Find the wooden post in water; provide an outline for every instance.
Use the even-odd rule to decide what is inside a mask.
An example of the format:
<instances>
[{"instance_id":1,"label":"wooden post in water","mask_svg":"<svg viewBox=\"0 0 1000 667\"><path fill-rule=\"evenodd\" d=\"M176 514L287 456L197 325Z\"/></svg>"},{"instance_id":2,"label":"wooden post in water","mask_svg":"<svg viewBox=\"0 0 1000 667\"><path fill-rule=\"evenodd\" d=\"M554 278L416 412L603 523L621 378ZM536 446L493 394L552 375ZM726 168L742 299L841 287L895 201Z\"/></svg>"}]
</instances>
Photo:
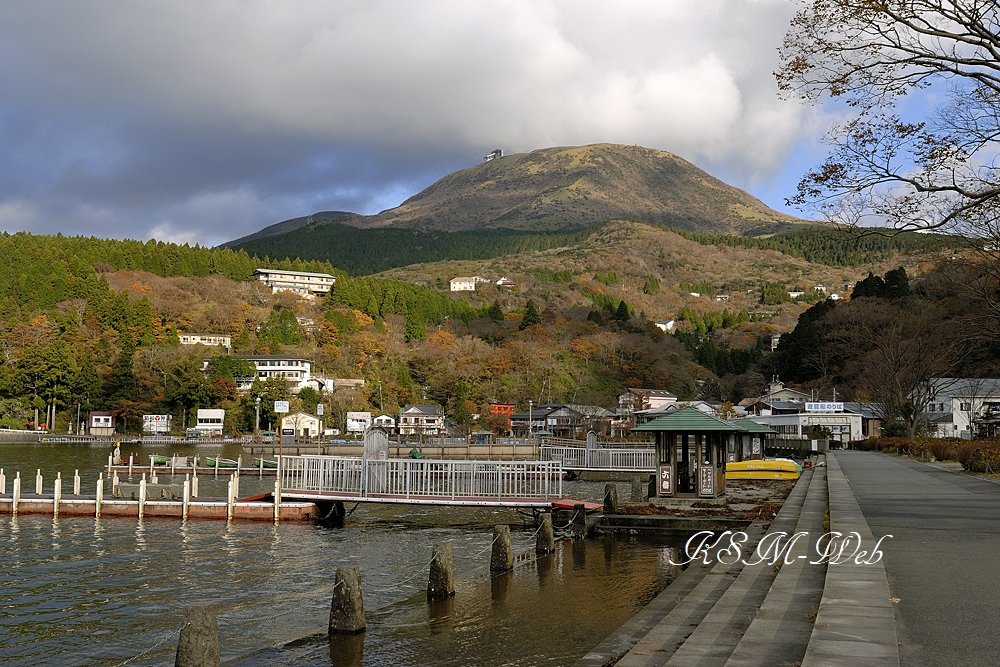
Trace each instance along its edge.
<instances>
[{"instance_id":1,"label":"wooden post in water","mask_svg":"<svg viewBox=\"0 0 1000 667\"><path fill-rule=\"evenodd\" d=\"M152 456L150 458L150 468L149 473L151 479L154 475L154 468L155 462Z\"/></svg>"},{"instance_id":2,"label":"wooden post in water","mask_svg":"<svg viewBox=\"0 0 1000 667\"><path fill-rule=\"evenodd\" d=\"M510 530L508 525L497 525L494 528L490 568L491 572L506 572L513 569L514 559L511 543Z\"/></svg>"},{"instance_id":3,"label":"wooden post in water","mask_svg":"<svg viewBox=\"0 0 1000 667\"><path fill-rule=\"evenodd\" d=\"M552 513L545 513L540 515L541 524L537 533L535 549L536 553L550 553L555 550L554 541L554 533L552 523Z\"/></svg>"},{"instance_id":4,"label":"wooden post in water","mask_svg":"<svg viewBox=\"0 0 1000 667\"><path fill-rule=\"evenodd\" d=\"M259 462L259 479L262 479L264 464L264 458L262 453L258 460Z\"/></svg>"},{"instance_id":5,"label":"wooden post in water","mask_svg":"<svg viewBox=\"0 0 1000 667\"><path fill-rule=\"evenodd\" d=\"M345 634L356 634L365 630L366 625L365 620L360 569L356 566L337 567L330 611L328 630L328 635Z\"/></svg>"},{"instance_id":6,"label":"wooden post in water","mask_svg":"<svg viewBox=\"0 0 1000 667\"><path fill-rule=\"evenodd\" d=\"M134 455L130 453L129 455L128 472L130 478L133 474L133 465Z\"/></svg>"},{"instance_id":7,"label":"wooden post in water","mask_svg":"<svg viewBox=\"0 0 1000 667\"><path fill-rule=\"evenodd\" d=\"M216 478L218 477L219 461L221 457L218 456L215 458L214 475Z\"/></svg>"},{"instance_id":8,"label":"wooden post in water","mask_svg":"<svg viewBox=\"0 0 1000 667\"><path fill-rule=\"evenodd\" d=\"M183 488L183 496L182 519L187 521L191 496L191 485L190 476L187 474Z\"/></svg>"},{"instance_id":9,"label":"wooden post in water","mask_svg":"<svg viewBox=\"0 0 1000 667\"><path fill-rule=\"evenodd\" d=\"M603 511L605 515L618 514L618 503L617 486L613 483L605 484L604 497L604 506Z\"/></svg>"},{"instance_id":10,"label":"wooden post in water","mask_svg":"<svg viewBox=\"0 0 1000 667\"><path fill-rule=\"evenodd\" d=\"M175 454L171 456L171 476L175 476L176 455L177 454Z\"/></svg>"},{"instance_id":11,"label":"wooden post in water","mask_svg":"<svg viewBox=\"0 0 1000 667\"><path fill-rule=\"evenodd\" d=\"M454 573L454 560L451 542L434 543L427 589L427 596L429 600L437 600L449 597L455 594L456 589Z\"/></svg>"},{"instance_id":12,"label":"wooden post in water","mask_svg":"<svg viewBox=\"0 0 1000 667\"><path fill-rule=\"evenodd\" d=\"M238 471L233 474L234 494L234 499L240 497L240 476L239 469L236 470Z\"/></svg>"},{"instance_id":13,"label":"wooden post in water","mask_svg":"<svg viewBox=\"0 0 1000 667\"><path fill-rule=\"evenodd\" d=\"M78 469L74 470L74 480L73 495L80 496L80 485L81 481Z\"/></svg>"},{"instance_id":14,"label":"wooden post in water","mask_svg":"<svg viewBox=\"0 0 1000 667\"><path fill-rule=\"evenodd\" d=\"M280 483L280 479L276 479L274 487L274 520L276 524L279 520L280 516L281 488Z\"/></svg>"},{"instance_id":15,"label":"wooden post in water","mask_svg":"<svg viewBox=\"0 0 1000 667\"><path fill-rule=\"evenodd\" d=\"M14 480L13 485L12 514L16 516L21 494L21 484L20 473L18 471Z\"/></svg>"},{"instance_id":16,"label":"wooden post in water","mask_svg":"<svg viewBox=\"0 0 1000 667\"><path fill-rule=\"evenodd\" d=\"M36 475L35 494L39 496L42 492L43 480L40 470L41 469L37 469Z\"/></svg>"},{"instance_id":17,"label":"wooden post in water","mask_svg":"<svg viewBox=\"0 0 1000 667\"><path fill-rule=\"evenodd\" d=\"M61 477L61 473L57 473L57 477L54 483L53 494L53 516L58 515L59 503L61 499L61 488L62 482Z\"/></svg>"},{"instance_id":18,"label":"wooden post in water","mask_svg":"<svg viewBox=\"0 0 1000 667\"><path fill-rule=\"evenodd\" d=\"M95 518L100 518L101 507L103 499L104 483L103 475L100 475L97 482L96 490L95 513Z\"/></svg>"},{"instance_id":19,"label":"wooden post in water","mask_svg":"<svg viewBox=\"0 0 1000 667\"><path fill-rule=\"evenodd\" d=\"M138 518L142 519L144 512L144 506L146 499L146 494L147 490L146 487L147 483L145 473L144 473L140 483L138 505Z\"/></svg>"},{"instance_id":20,"label":"wooden post in water","mask_svg":"<svg viewBox=\"0 0 1000 667\"><path fill-rule=\"evenodd\" d=\"M112 484L111 495L116 497L118 494L119 480L118 475L116 470L111 477Z\"/></svg>"},{"instance_id":21,"label":"wooden post in water","mask_svg":"<svg viewBox=\"0 0 1000 667\"><path fill-rule=\"evenodd\" d=\"M4 472L4 470L0 467L0 495L6 494L6 478Z\"/></svg>"},{"instance_id":22,"label":"wooden post in water","mask_svg":"<svg viewBox=\"0 0 1000 667\"><path fill-rule=\"evenodd\" d=\"M234 503L234 484L232 476L231 476L227 486L227 520L231 521L233 519Z\"/></svg>"},{"instance_id":23,"label":"wooden post in water","mask_svg":"<svg viewBox=\"0 0 1000 667\"><path fill-rule=\"evenodd\" d=\"M196 604L188 606L183 617L185 622L181 629L175 656L175 667L218 667L220 663L220 651L218 635L216 610L209 604Z\"/></svg>"},{"instance_id":24,"label":"wooden post in water","mask_svg":"<svg viewBox=\"0 0 1000 667\"><path fill-rule=\"evenodd\" d=\"M197 498L198 496L198 488L199 484L198 481L197 470L195 469L192 476L191 493L192 497Z\"/></svg>"},{"instance_id":25,"label":"wooden post in water","mask_svg":"<svg viewBox=\"0 0 1000 667\"><path fill-rule=\"evenodd\" d=\"M580 503L575 505L574 506L574 512L572 528L572 533L574 538L585 538L587 534L586 517L586 509L584 504Z\"/></svg>"}]
</instances>

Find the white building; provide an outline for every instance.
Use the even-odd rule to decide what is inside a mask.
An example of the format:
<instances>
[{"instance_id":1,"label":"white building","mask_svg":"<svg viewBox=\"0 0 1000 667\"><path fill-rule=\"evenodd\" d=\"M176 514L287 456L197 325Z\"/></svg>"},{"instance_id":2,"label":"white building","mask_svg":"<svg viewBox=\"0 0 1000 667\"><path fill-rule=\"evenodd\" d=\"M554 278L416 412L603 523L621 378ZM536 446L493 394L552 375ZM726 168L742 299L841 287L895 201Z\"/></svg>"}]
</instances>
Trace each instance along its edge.
<instances>
[{"instance_id":1,"label":"white building","mask_svg":"<svg viewBox=\"0 0 1000 667\"><path fill-rule=\"evenodd\" d=\"M225 409L197 409L197 420L194 428L198 431L200 436L222 436L225 414Z\"/></svg>"},{"instance_id":2,"label":"white building","mask_svg":"<svg viewBox=\"0 0 1000 667\"><path fill-rule=\"evenodd\" d=\"M438 407L433 405L406 405L399 411L399 434L404 435L416 435L420 434L436 436L444 425L444 416Z\"/></svg>"},{"instance_id":3,"label":"white building","mask_svg":"<svg viewBox=\"0 0 1000 667\"><path fill-rule=\"evenodd\" d=\"M115 417L112 412L90 411L88 417L88 431L90 435L105 436L115 435Z\"/></svg>"},{"instance_id":4,"label":"white building","mask_svg":"<svg viewBox=\"0 0 1000 667\"><path fill-rule=\"evenodd\" d=\"M180 344L187 345L222 346L226 348L232 348L231 336L222 334L190 334L180 333L179 338Z\"/></svg>"},{"instance_id":5,"label":"white building","mask_svg":"<svg viewBox=\"0 0 1000 667\"><path fill-rule=\"evenodd\" d=\"M333 391L337 380L311 373L311 361L300 357L277 355L251 355L239 357L252 362L256 368L256 377L262 380L273 377L278 377L287 381L293 393L297 393L305 387L311 387L318 390ZM254 377L247 378L237 378L237 388L242 391L249 389L252 385Z\"/></svg>"},{"instance_id":6,"label":"white building","mask_svg":"<svg viewBox=\"0 0 1000 667\"><path fill-rule=\"evenodd\" d=\"M346 432L362 433L369 429L372 425L372 412L362 411L356 412L348 412L346 415Z\"/></svg>"},{"instance_id":7,"label":"white building","mask_svg":"<svg viewBox=\"0 0 1000 667\"><path fill-rule=\"evenodd\" d=\"M450 280L450 291L475 291L477 280L473 277L457 277Z\"/></svg>"},{"instance_id":8,"label":"white building","mask_svg":"<svg viewBox=\"0 0 1000 667\"><path fill-rule=\"evenodd\" d=\"M287 270L257 269L254 274L254 279L263 283L272 289L272 292L290 291L308 297L319 297L324 296L330 292L336 280L334 276L328 274L293 271Z\"/></svg>"},{"instance_id":9,"label":"white building","mask_svg":"<svg viewBox=\"0 0 1000 667\"><path fill-rule=\"evenodd\" d=\"M389 431L395 428L395 419L387 415L383 414L373 418L373 425L377 427L382 428Z\"/></svg>"},{"instance_id":10,"label":"white building","mask_svg":"<svg viewBox=\"0 0 1000 667\"><path fill-rule=\"evenodd\" d=\"M845 443L851 440L858 440L864 437L862 425L863 415L844 411L844 403L826 402L806 402L804 412L785 414L764 414L771 411L763 410L761 415L749 417L752 421L767 426L776 432L779 438L808 440L810 431L821 428L827 432L830 440L837 440Z\"/></svg>"},{"instance_id":11,"label":"white building","mask_svg":"<svg viewBox=\"0 0 1000 667\"><path fill-rule=\"evenodd\" d=\"M288 435L300 438L307 438L318 437L320 433L321 421L319 417L302 412L297 412L283 416L281 420L281 435Z\"/></svg>"},{"instance_id":12,"label":"white building","mask_svg":"<svg viewBox=\"0 0 1000 667\"><path fill-rule=\"evenodd\" d=\"M930 381L931 399L924 411L922 422L917 425L924 428L933 437L959 437L967 439L979 437L994 437L998 434L1000 421L1000 378L935 378Z\"/></svg>"},{"instance_id":13,"label":"white building","mask_svg":"<svg viewBox=\"0 0 1000 667\"><path fill-rule=\"evenodd\" d=\"M672 333L676 328L676 322L673 318L668 320L663 320L654 322L654 325L662 331L666 333Z\"/></svg>"}]
</instances>

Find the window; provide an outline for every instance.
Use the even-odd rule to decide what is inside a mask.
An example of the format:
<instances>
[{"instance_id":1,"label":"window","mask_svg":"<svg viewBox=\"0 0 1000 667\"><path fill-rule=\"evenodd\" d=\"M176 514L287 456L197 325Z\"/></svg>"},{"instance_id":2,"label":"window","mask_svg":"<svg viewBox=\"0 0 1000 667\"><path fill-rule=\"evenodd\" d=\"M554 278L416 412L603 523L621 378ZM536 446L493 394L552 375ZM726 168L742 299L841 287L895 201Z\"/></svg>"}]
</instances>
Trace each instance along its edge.
<instances>
[{"instance_id":1,"label":"window","mask_svg":"<svg viewBox=\"0 0 1000 667\"><path fill-rule=\"evenodd\" d=\"M960 410L965 411L970 411L971 409L971 403L967 402L964 402L960 403Z\"/></svg>"}]
</instances>

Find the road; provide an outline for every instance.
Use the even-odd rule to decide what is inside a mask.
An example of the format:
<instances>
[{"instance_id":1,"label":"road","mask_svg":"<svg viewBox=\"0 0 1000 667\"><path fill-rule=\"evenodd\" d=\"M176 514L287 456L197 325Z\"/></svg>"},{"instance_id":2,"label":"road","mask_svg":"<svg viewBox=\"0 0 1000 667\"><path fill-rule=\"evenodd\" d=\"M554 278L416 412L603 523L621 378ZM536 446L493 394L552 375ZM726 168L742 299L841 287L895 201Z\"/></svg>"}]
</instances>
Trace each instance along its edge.
<instances>
[{"instance_id":1,"label":"road","mask_svg":"<svg viewBox=\"0 0 1000 667\"><path fill-rule=\"evenodd\" d=\"M899 599L895 609L902 667L1000 665L1000 484L888 455L844 450L836 455L875 538L892 533L893 539L883 542L884 564L892 596Z\"/></svg>"}]
</instances>

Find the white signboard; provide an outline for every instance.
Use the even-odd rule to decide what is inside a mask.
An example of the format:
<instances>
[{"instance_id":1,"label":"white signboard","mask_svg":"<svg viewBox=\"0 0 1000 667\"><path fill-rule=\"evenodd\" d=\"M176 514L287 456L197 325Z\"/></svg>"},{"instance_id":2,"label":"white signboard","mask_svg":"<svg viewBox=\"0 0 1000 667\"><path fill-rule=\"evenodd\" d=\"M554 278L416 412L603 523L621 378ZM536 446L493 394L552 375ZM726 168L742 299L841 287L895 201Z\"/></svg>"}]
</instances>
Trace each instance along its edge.
<instances>
[{"instance_id":1,"label":"white signboard","mask_svg":"<svg viewBox=\"0 0 1000 667\"><path fill-rule=\"evenodd\" d=\"M324 414L324 405L322 404L317 404L316 408L316 412L317 416L323 416Z\"/></svg>"},{"instance_id":2,"label":"white signboard","mask_svg":"<svg viewBox=\"0 0 1000 667\"><path fill-rule=\"evenodd\" d=\"M275 400L274 403L274 413L289 413L289 401L279 401Z\"/></svg>"},{"instance_id":3,"label":"white signboard","mask_svg":"<svg viewBox=\"0 0 1000 667\"><path fill-rule=\"evenodd\" d=\"M370 412L360 412L348 412L346 415L346 427L348 432L363 432L372 426L372 416Z\"/></svg>"},{"instance_id":4,"label":"white signboard","mask_svg":"<svg viewBox=\"0 0 1000 667\"><path fill-rule=\"evenodd\" d=\"M806 412L844 412L844 403L840 402L807 402L805 405Z\"/></svg>"},{"instance_id":5,"label":"white signboard","mask_svg":"<svg viewBox=\"0 0 1000 667\"><path fill-rule=\"evenodd\" d=\"M172 418L171 415L148 415L143 415L143 431L149 433L166 433L170 431Z\"/></svg>"}]
</instances>

